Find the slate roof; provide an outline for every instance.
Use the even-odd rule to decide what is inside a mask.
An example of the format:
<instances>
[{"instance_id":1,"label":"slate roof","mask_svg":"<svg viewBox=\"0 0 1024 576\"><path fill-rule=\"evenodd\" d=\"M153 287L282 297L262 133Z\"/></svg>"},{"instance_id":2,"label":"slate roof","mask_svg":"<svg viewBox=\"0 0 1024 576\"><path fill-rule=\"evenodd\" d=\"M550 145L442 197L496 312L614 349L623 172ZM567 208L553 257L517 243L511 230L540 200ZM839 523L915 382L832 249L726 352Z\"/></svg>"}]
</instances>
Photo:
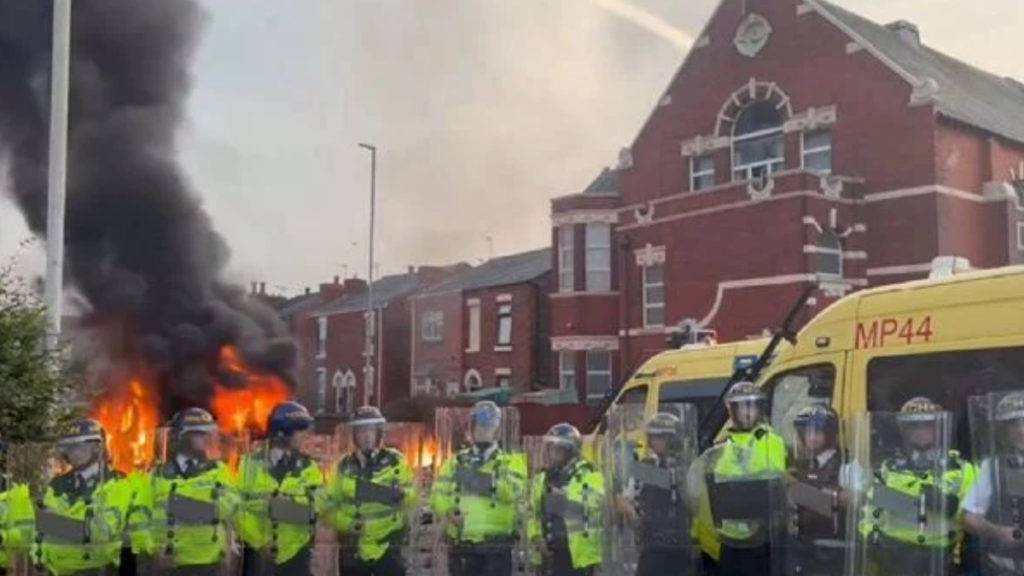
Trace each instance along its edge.
<instances>
[{"instance_id":1,"label":"slate roof","mask_svg":"<svg viewBox=\"0 0 1024 576\"><path fill-rule=\"evenodd\" d=\"M289 299L277 308L278 314L285 319L313 308L320 303L320 294L315 292L308 294L303 294Z\"/></svg>"},{"instance_id":2,"label":"slate roof","mask_svg":"<svg viewBox=\"0 0 1024 576\"><path fill-rule=\"evenodd\" d=\"M438 294L459 291L464 291L522 283L539 277L551 270L551 248L543 248L536 250L495 258L453 277L446 281L423 292L423 294Z\"/></svg>"},{"instance_id":3,"label":"slate roof","mask_svg":"<svg viewBox=\"0 0 1024 576\"><path fill-rule=\"evenodd\" d=\"M583 193L586 194L619 194L619 170L605 167L602 171L587 187Z\"/></svg>"},{"instance_id":4,"label":"slate roof","mask_svg":"<svg viewBox=\"0 0 1024 576\"><path fill-rule=\"evenodd\" d=\"M896 31L862 17L825 0L817 0L817 4L877 50L922 83L930 79L936 81L938 90L933 96L936 112L948 118L970 125L1011 140L1024 143L1024 86L1016 80L995 75L955 59L923 45L916 47L902 40Z\"/></svg>"},{"instance_id":5,"label":"slate roof","mask_svg":"<svg viewBox=\"0 0 1024 576\"><path fill-rule=\"evenodd\" d=\"M385 276L373 282L373 303L375 308L386 306L391 300L412 294L422 287L420 276L414 272L395 275ZM345 313L367 309L368 292L364 292L346 295L325 305L316 311L317 316Z\"/></svg>"}]
</instances>

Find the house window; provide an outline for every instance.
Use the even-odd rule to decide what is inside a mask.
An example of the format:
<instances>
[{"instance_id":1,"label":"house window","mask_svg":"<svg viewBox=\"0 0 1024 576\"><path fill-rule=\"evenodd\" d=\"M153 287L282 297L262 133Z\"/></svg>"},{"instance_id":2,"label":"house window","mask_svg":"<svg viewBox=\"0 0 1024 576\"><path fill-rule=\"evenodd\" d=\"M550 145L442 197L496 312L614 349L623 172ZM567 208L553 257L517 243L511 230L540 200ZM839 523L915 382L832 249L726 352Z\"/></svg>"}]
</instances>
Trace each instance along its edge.
<instances>
[{"instance_id":1,"label":"house window","mask_svg":"<svg viewBox=\"0 0 1024 576\"><path fill-rule=\"evenodd\" d=\"M831 131L826 129L802 133L802 157L803 167L807 170L822 174L832 174L832 144Z\"/></svg>"},{"instance_id":2,"label":"house window","mask_svg":"<svg viewBox=\"0 0 1024 576\"><path fill-rule=\"evenodd\" d=\"M469 323L467 352L477 352L480 348L480 332L481 328L480 305L479 300L468 303L468 321Z\"/></svg>"},{"instance_id":3,"label":"house window","mask_svg":"<svg viewBox=\"0 0 1024 576\"><path fill-rule=\"evenodd\" d=\"M586 256L585 260L586 274L586 290L591 291L609 291L611 287L611 225L603 222L591 222L586 225Z\"/></svg>"},{"instance_id":4,"label":"house window","mask_svg":"<svg viewBox=\"0 0 1024 576\"><path fill-rule=\"evenodd\" d=\"M587 398L591 401L595 401L603 399L608 391L612 389L612 364L611 353L608 351L595 351L594 350L586 352L587 373Z\"/></svg>"},{"instance_id":5,"label":"house window","mask_svg":"<svg viewBox=\"0 0 1024 576\"><path fill-rule=\"evenodd\" d=\"M816 254L817 258L816 269L817 273L821 276L840 278L843 276L843 260L842 245L840 240L836 234L830 230L826 230L821 233L818 241Z\"/></svg>"},{"instance_id":6,"label":"house window","mask_svg":"<svg viewBox=\"0 0 1024 576\"><path fill-rule=\"evenodd\" d=\"M316 413L321 414L325 411L327 403L327 370L324 368L317 369L316 394Z\"/></svg>"},{"instance_id":7,"label":"house window","mask_svg":"<svg viewBox=\"0 0 1024 576\"><path fill-rule=\"evenodd\" d=\"M1024 251L1024 222L1018 222L1016 226L1017 230L1017 246L1019 251Z\"/></svg>"},{"instance_id":8,"label":"house window","mask_svg":"<svg viewBox=\"0 0 1024 576\"><path fill-rule=\"evenodd\" d=\"M715 184L715 168L713 156L709 155L694 157L690 158L690 190L695 191L710 187Z\"/></svg>"},{"instance_id":9,"label":"house window","mask_svg":"<svg viewBox=\"0 0 1024 576\"><path fill-rule=\"evenodd\" d=\"M575 351L567 350L558 351L559 381L560 389L565 390L576 390L576 367L577 359Z\"/></svg>"},{"instance_id":10,"label":"house window","mask_svg":"<svg viewBox=\"0 0 1024 576\"><path fill-rule=\"evenodd\" d=\"M477 371L470 369L467 373L464 379L464 388L469 392L480 390L483 386L481 377Z\"/></svg>"},{"instance_id":11,"label":"house window","mask_svg":"<svg viewBox=\"0 0 1024 576\"><path fill-rule=\"evenodd\" d=\"M575 290L574 264L574 244L575 240L574 225L569 224L558 227L558 267L559 291L564 292L571 292Z\"/></svg>"},{"instance_id":12,"label":"house window","mask_svg":"<svg viewBox=\"0 0 1024 576\"><path fill-rule=\"evenodd\" d=\"M444 316L442 311L427 311L422 314L420 319L421 329L421 340L429 342L439 342L443 340L444 322Z\"/></svg>"},{"instance_id":13,"label":"house window","mask_svg":"<svg viewBox=\"0 0 1024 576\"><path fill-rule=\"evenodd\" d=\"M496 344L498 346L510 346L512 342L512 304L503 304L498 307L497 326L498 330Z\"/></svg>"},{"instance_id":14,"label":"house window","mask_svg":"<svg viewBox=\"0 0 1024 576\"><path fill-rule=\"evenodd\" d=\"M321 317L316 319L317 327L317 339L316 341L317 357L322 358L326 356L326 348L328 324L328 319L325 317Z\"/></svg>"},{"instance_id":15,"label":"house window","mask_svg":"<svg viewBox=\"0 0 1024 576\"><path fill-rule=\"evenodd\" d=\"M663 326L665 319L665 304L664 271L663 264L653 264L643 268L643 321L645 327Z\"/></svg>"},{"instance_id":16,"label":"house window","mask_svg":"<svg viewBox=\"0 0 1024 576\"><path fill-rule=\"evenodd\" d=\"M769 101L759 101L750 105L742 111L734 126L733 139L733 181L739 181L759 178L783 170L785 162L785 147L783 127L783 116L777 104Z\"/></svg>"}]
</instances>

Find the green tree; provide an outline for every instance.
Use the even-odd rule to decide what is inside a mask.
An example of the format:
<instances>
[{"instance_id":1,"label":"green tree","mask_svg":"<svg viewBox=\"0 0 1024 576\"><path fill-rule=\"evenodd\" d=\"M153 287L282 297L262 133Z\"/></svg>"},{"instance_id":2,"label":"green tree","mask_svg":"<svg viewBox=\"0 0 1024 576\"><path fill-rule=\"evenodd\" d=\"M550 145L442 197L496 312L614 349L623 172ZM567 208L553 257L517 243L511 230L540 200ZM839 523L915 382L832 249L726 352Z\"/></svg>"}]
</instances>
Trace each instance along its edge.
<instances>
[{"instance_id":1,"label":"green tree","mask_svg":"<svg viewBox=\"0 0 1024 576\"><path fill-rule=\"evenodd\" d=\"M7 443L32 442L53 438L74 414L70 401L76 389L70 376L69 365L62 351L48 351L43 344L46 333L46 308L21 279L13 273L9 265L0 269L0 432Z\"/></svg>"}]
</instances>

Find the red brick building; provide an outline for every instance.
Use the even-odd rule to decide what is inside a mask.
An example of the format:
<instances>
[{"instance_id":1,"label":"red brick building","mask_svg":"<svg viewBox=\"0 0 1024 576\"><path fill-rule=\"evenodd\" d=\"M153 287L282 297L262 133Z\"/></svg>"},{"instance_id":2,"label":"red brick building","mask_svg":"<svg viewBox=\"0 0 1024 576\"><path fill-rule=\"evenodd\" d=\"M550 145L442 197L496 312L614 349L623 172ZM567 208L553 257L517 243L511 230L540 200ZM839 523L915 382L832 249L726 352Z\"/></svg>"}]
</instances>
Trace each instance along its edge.
<instances>
[{"instance_id":1,"label":"red brick building","mask_svg":"<svg viewBox=\"0 0 1024 576\"><path fill-rule=\"evenodd\" d=\"M548 306L551 260L550 252L547 248L493 259L418 294L411 299L412 333L412 376L409 382L413 395L431 395L448 396L492 387L524 392L548 387L551 382Z\"/></svg>"},{"instance_id":2,"label":"red brick building","mask_svg":"<svg viewBox=\"0 0 1024 576\"><path fill-rule=\"evenodd\" d=\"M552 200L554 291L552 295L552 346L562 387L576 386L592 399L600 396L652 354L666 347L666 336L687 319L717 331L721 340L759 334L776 323L807 284L819 288L808 317L837 297L861 287L925 277L936 256L957 256L980 268L1024 261L1024 192L1013 184L1024 167L1024 84L992 75L927 48L914 24L902 21L882 26L822 0L723 0L619 164L601 173L584 191Z\"/></svg>"}]
</instances>

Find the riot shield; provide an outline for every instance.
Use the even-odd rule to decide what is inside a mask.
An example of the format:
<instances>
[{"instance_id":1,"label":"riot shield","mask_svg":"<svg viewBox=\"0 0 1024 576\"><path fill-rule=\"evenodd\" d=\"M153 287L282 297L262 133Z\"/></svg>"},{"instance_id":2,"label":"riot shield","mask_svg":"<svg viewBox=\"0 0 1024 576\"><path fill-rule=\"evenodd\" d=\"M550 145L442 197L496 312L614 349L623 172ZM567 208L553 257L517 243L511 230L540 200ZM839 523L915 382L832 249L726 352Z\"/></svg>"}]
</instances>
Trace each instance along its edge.
<instances>
[{"instance_id":1,"label":"riot shield","mask_svg":"<svg viewBox=\"0 0 1024 576\"><path fill-rule=\"evenodd\" d=\"M822 406L808 406L789 415L783 428L790 456L785 490L786 498L786 518L783 543L775 549L782 572L787 576L831 576L843 574L846 549L845 497L848 469L845 451L840 443L838 421L834 413Z\"/></svg>"},{"instance_id":2,"label":"riot shield","mask_svg":"<svg viewBox=\"0 0 1024 576\"><path fill-rule=\"evenodd\" d=\"M847 516L847 572L849 576L868 574L912 574L920 576L939 576L951 573L954 543L958 528L957 515L962 474L965 466L951 450L951 415L947 412L916 414L874 412L857 415L851 423L851 477Z\"/></svg>"},{"instance_id":3,"label":"riot shield","mask_svg":"<svg viewBox=\"0 0 1024 576\"><path fill-rule=\"evenodd\" d=\"M148 553L148 570L157 575L181 573L185 570L195 575L237 573L241 567L240 548L235 538L233 521L239 513L242 503L235 482L247 444L246 439L221 434L212 426L184 431L167 428L158 429L156 435L156 461L149 478L150 528L143 547Z\"/></svg>"},{"instance_id":4,"label":"riot shield","mask_svg":"<svg viewBox=\"0 0 1024 576\"><path fill-rule=\"evenodd\" d=\"M7 513L17 513L23 527L17 534L7 533L22 551L31 550L26 563L49 573L65 573L116 568L120 560L126 527L125 520L133 495L132 487L123 476L110 468L102 442L61 442L56 444L34 444L17 446L14 466L19 472L12 477L20 493L9 493ZM28 471L30 465L39 467Z\"/></svg>"},{"instance_id":5,"label":"riot shield","mask_svg":"<svg viewBox=\"0 0 1024 576\"><path fill-rule=\"evenodd\" d=\"M697 503L707 506L720 556L719 561L724 574L735 569L737 563L749 562L748 558L756 558L763 563L763 574L780 574L780 556L775 553L784 543L786 498L785 493L786 452L783 440L765 427L751 432L732 432L726 440L710 448L699 458L692 475L694 482L698 484Z\"/></svg>"},{"instance_id":6,"label":"riot shield","mask_svg":"<svg viewBox=\"0 0 1024 576\"><path fill-rule=\"evenodd\" d=\"M969 399L969 414L974 462L980 463L978 475L963 504L968 526L973 526L978 536L978 566L985 576L1001 576L1024 573L1024 393L1019 392L995 393Z\"/></svg>"},{"instance_id":7,"label":"riot shield","mask_svg":"<svg viewBox=\"0 0 1024 576\"><path fill-rule=\"evenodd\" d=\"M689 404L661 405L659 415L645 421L643 406L618 406L609 415L605 455L606 489L611 497L611 512L608 516L608 559L604 565L611 574L635 574L646 576L668 573L684 575L697 573L698 553L693 543L691 533L693 502L688 484L690 469L696 457L697 418L695 408Z\"/></svg>"},{"instance_id":8,"label":"riot shield","mask_svg":"<svg viewBox=\"0 0 1024 576\"><path fill-rule=\"evenodd\" d=\"M358 570L360 566L381 567L398 561L418 573L421 566L428 566L433 543L423 539L419 497L424 465L429 469L431 447L420 424L390 423L384 426L381 450L368 454L360 452L354 441L353 428L347 424L337 426L334 439L340 456L332 467L323 497L324 517L333 539L334 556L342 573Z\"/></svg>"},{"instance_id":9,"label":"riot shield","mask_svg":"<svg viewBox=\"0 0 1024 576\"><path fill-rule=\"evenodd\" d=\"M249 452L240 459L237 482L239 505L233 524L237 538L242 545L244 573L248 576L272 576L279 573L310 573L313 559L323 550L334 546L333 534L328 530L318 530L318 523L323 509L320 505L325 488L323 457L330 458L330 452L318 452L309 432L302 432L286 438L274 438L253 443Z\"/></svg>"}]
</instances>

